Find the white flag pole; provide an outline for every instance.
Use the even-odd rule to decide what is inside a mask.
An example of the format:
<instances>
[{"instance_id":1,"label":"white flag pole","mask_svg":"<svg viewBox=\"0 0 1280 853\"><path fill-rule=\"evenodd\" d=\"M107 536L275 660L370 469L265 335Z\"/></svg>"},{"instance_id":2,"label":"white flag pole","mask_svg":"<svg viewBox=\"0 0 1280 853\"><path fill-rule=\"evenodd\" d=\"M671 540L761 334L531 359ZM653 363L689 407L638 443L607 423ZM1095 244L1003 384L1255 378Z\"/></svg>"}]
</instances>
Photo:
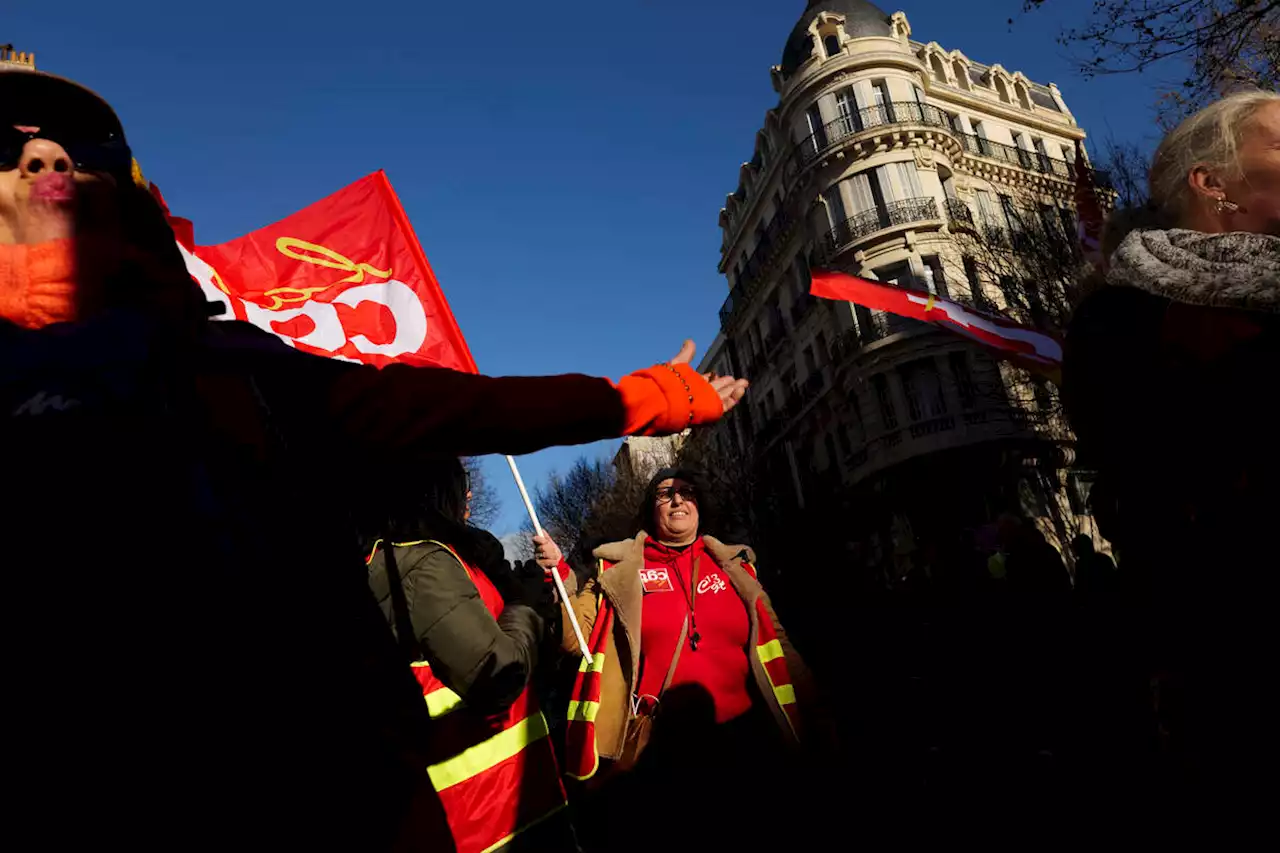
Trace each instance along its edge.
<instances>
[{"instance_id":1,"label":"white flag pole","mask_svg":"<svg viewBox=\"0 0 1280 853\"><path fill-rule=\"evenodd\" d=\"M564 605L565 614L570 622L584 659L590 660L592 656L577 619L570 604L567 592L557 568L553 568L550 572L560 598ZM538 536L545 535L543 531L515 460L510 454L506 458L528 514Z\"/></svg>"}]
</instances>

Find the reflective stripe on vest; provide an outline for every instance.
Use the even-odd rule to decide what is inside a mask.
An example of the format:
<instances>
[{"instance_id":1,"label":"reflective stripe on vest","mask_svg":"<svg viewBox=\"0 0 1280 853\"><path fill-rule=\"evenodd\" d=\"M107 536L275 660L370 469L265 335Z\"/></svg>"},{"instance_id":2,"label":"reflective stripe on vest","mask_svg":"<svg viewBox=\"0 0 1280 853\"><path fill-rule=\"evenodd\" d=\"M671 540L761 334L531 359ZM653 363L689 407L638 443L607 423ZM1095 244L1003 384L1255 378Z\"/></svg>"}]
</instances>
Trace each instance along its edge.
<instances>
[{"instance_id":1,"label":"reflective stripe on vest","mask_svg":"<svg viewBox=\"0 0 1280 853\"><path fill-rule=\"evenodd\" d=\"M595 722L599 711L602 687L602 675L606 661L606 648L614 624L614 610L607 600L602 595L598 599L597 618L588 644L593 654L590 659L584 658L580 661L568 708L565 744L566 774L580 781L593 777L599 768L599 760ZM600 572L609 567L601 560Z\"/></svg>"},{"instance_id":2,"label":"reflective stripe on vest","mask_svg":"<svg viewBox=\"0 0 1280 853\"><path fill-rule=\"evenodd\" d=\"M786 663L783 647L778 637L768 610L762 598L755 601L759 626L756 648L756 653L772 690L774 697L793 736L799 739L799 723L795 692Z\"/></svg>"},{"instance_id":3,"label":"reflective stripe on vest","mask_svg":"<svg viewBox=\"0 0 1280 853\"><path fill-rule=\"evenodd\" d=\"M427 769L428 778L439 795L458 853L487 853L509 843L511 839L554 814L567 805L545 719L529 686L503 714L482 717L469 710L464 700L437 677L427 661L414 663L413 671L422 688L430 717L442 723L432 731L432 763ZM467 565L451 547L443 543L427 540L396 545L436 544L455 556L481 594L482 601L495 619L501 612L501 599L487 578Z\"/></svg>"}]
</instances>

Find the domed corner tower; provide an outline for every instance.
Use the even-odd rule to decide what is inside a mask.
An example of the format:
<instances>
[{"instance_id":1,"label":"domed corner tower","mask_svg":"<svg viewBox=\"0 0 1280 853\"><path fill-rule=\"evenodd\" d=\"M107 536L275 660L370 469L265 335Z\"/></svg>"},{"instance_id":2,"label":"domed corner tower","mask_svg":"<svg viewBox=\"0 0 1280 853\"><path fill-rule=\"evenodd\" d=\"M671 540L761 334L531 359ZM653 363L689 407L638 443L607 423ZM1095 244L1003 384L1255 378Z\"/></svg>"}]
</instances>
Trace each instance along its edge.
<instances>
[{"instance_id":1,"label":"domed corner tower","mask_svg":"<svg viewBox=\"0 0 1280 853\"><path fill-rule=\"evenodd\" d=\"M1066 494L1073 488L1063 462L1073 456L1054 388L1016 371L956 334L848 303L814 299L808 293L808 270L818 266L851 272L1051 327L1054 314L1037 293L1021 293L1029 231L1064 242L1074 234L1074 145L1084 137L1055 86L972 60L958 49L915 40L905 13L887 11L866 0L809 0L770 72L780 100L769 112L721 213L721 268L730 290L720 314L724 348L734 369L754 385L730 428L741 446L763 453L794 505L811 507L826 495L874 492L876 507L902 506L918 536L957 524L976 528L1000 510L1058 512L1056 540L1092 526ZM878 527L902 529L890 513ZM921 493L931 494L927 511L920 508Z\"/></svg>"}]
</instances>

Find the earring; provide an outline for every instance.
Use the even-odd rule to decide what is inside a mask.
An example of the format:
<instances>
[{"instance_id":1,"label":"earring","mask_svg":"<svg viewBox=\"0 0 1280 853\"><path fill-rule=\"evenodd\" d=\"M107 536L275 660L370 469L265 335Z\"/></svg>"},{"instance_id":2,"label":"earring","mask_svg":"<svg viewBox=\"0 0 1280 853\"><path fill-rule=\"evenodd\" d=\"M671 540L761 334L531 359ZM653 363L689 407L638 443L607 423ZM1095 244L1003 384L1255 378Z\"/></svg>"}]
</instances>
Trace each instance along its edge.
<instances>
[{"instance_id":1,"label":"earring","mask_svg":"<svg viewBox=\"0 0 1280 853\"><path fill-rule=\"evenodd\" d=\"M1239 211L1239 205L1230 201L1224 197L1216 199L1215 211L1220 214L1228 212L1233 213Z\"/></svg>"}]
</instances>

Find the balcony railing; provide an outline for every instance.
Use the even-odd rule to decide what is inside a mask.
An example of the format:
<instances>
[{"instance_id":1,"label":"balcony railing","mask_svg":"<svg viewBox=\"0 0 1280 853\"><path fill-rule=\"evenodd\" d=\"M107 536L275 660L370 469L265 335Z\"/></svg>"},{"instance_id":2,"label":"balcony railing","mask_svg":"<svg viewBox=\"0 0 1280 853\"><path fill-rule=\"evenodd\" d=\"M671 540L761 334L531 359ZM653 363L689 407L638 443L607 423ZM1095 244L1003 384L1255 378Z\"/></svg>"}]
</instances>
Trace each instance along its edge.
<instances>
[{"instance_id":1,"label":"balcony railing","mask_svg":"<svg viewBox=\"0 0 1280 853\"><path fill-rule=\"evenodd\" d=\"M975 134L961 133L964 149L967 153L974 154L1014 165L1026 170L1073 180L1075 176L1075 167L1073 163L1049 156L1041 152L1009 145L984 138ZM1095 186L1102 188L1111 188L1111 181L1108 173L1091 169L1091 175Z\"/></svg>"},{"instance_id":2,"label":"balcony railing","mask_svg":"<svg viewBox=\"0 0 1280 853\"><path fill-rule=\"evenodd\" d=\"M823 239L820 252L823 260L829 260L846 246L878 231L895 226L939 219L937 204L933 197L919 197L888 203L885 207L858 213L832 228Z\"/></svg>"},{"instance_id":3,"label":"balcony railing","mask_svg":"<svg viewBox=\"0 0 1280 853\"><path fill-rule=\"evenodd\" d=\"M735 311L750 298L757 289L776 254L774 250L783 240L794 222L791 218L779 212L772 219L762 232L756 246L737 279L733 290L720 311L721 324L722 330L727 327Z\"/></svg>"},{"instance_id":4,"label":"balcony railing","mask_svg":"<svg viewBox=\"0 0 1280 853\"><path fill-rule=\"evenodd\" d=\"M895 101L863 108L841 116L825 124L800 142L795 149L797 163L802 168L808 165L849 137L873 128L894 125L922 125L942 128L955 133L948 115L937 107L912 101Z\"/></svg>"}]
</instances>

